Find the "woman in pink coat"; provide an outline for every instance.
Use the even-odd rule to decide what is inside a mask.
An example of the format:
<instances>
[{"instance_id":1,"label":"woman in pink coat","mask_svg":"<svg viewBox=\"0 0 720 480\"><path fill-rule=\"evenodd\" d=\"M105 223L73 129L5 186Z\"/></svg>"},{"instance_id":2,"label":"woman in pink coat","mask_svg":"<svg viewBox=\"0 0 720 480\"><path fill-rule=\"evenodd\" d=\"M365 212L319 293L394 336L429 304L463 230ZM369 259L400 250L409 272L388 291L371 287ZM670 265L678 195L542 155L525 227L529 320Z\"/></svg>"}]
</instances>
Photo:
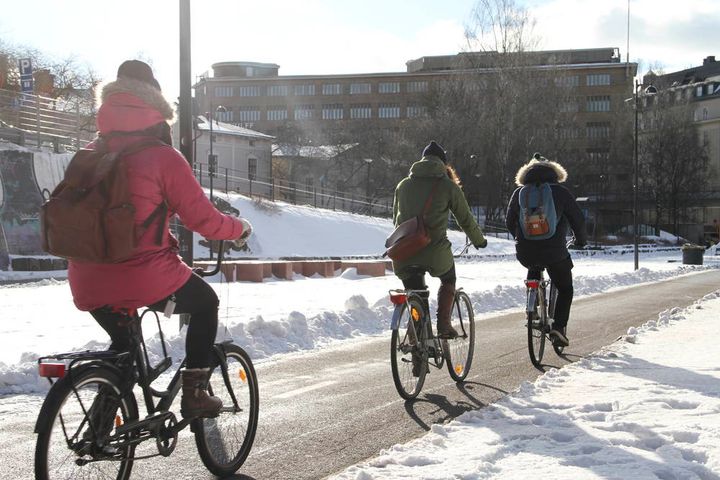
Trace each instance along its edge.
<instances>
[{"instance_id":1,"label":"woman in pink coat","mask_svg":"<svg viewBox=\"0 0 720 480\"><path fill-rule=\"evenodd\" d=\"M176 302L174 313L190 313L186 342L186 368L183 372L183 394L180 411L185 418L217 415L222 405L221 400L206 393L211 353L217 330L219 301L213 289L184 263L178 255L178 242L168 228L170 216L177 214L185 227L201 234L208 239L231 240L247 237L251 231L250 222L220 213L206 197L185 158L171 146L169 121L173 116L173 110L163 96L150 67L142 61L130 60L120 66L116 80L103 87L101 98L102 102L97 114L98 142L104 142L109 151L117 151L155 137L165 142L125 156L132 202L136 210L135 221L138 226L159 209L160 214L140 237L131 258L119 263L101 264L69 261L68 277L75 304L81 310L88 311L110 335L112 343L110 348L117 351L127 350L129 343L128 329L118 324L129 311L144 306L163 312L168 301Z\"/></svg>"}]
</instances>

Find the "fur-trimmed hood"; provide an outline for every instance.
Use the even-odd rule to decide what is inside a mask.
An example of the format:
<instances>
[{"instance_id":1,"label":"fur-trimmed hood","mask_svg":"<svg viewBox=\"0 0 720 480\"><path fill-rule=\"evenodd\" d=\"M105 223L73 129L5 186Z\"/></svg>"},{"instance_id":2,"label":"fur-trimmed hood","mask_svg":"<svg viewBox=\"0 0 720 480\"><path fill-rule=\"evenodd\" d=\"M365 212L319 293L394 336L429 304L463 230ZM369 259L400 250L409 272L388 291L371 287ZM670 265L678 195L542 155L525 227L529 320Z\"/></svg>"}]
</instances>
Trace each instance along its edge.
<instances>
[{"instance_id":1,"label":"fur-trimmed hood","mask_svg":"<svg viewBox=\"0 0 720 480\"><path fill-rule=\"evenodd\" d=\"M102 134L119 131L123 132L140 131L166 121L171 121L174 116L173 108L163 96L160 90L145 82L131 78L123 77L109 83L102 88L100 97L101 105L98 111L96 122L98 131Z\"/></svg>"},{"instance_id":2,"label":"fur-trimmed hood","mask_svg":"<svg viewBox=\"0 0 720 480\"><path fill-rule=\"evenodd\" d=\"M533 159L519 169L515 177L515 184L520 187L532 183L562 183L566 181L567 177L567 171L558 163L553 161Z\"/></svg>"}]
</instances>

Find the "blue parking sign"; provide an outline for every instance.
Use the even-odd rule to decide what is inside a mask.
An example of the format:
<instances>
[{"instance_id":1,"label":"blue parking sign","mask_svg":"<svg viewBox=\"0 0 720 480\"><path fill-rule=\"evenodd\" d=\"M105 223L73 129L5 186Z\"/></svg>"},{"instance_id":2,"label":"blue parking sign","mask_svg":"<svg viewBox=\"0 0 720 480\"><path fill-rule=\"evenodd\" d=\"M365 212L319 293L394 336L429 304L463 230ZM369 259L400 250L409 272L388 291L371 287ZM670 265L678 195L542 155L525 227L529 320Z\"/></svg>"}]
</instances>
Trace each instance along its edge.
<instances>
[{"instance_id":1,"label":"blue parking sign","mask_svg":"<svg viewBox=\"0 0 720 480\"><path fill-rule=\"evenodd\" d=\"M33 77L32 62L30 58L26 58L22 59L19 59L19 67L21 84L21 88L22 92L32 92L34 88L33 81Z\"/></svg>"}]
</instances>

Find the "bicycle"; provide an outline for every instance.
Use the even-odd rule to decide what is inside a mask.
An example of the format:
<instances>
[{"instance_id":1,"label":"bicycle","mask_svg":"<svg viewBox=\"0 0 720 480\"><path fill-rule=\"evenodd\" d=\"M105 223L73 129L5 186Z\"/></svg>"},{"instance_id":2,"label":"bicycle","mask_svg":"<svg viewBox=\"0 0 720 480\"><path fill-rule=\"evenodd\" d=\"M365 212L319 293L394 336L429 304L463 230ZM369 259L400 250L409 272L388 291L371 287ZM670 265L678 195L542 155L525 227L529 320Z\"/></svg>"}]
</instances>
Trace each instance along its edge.
<instances>
[{"instance_id":1,"label":"bicycle","mask_svg":"<svg viewBox=\"0 0 720 480\"><path fill-rule=\"evenodd\" d=\"M50 381L51 387L40 411L36 424L35 474L37 479L72 478L104 478L129 479L134 461L159 456L170 456L176 446L179 432L190 425L201 460L210 472L221 477L235 473L243 464L251 450L258 422L259 396L257 377L249 354L229 340L214 345L215 360L207 391L223 400L223 408L216 418L178 419L170 409L181 387L181 370L185 363L184 358L165 390L156 390L151 384L172 365L157 313L153 312L157 321L163 358L155 367L151 366L141 327L143 317L151 310L146 310L140 315L136 312L129 315L126 323L131 335L131 348L127 352L103 351L90 351L63 353L38 359L39 374ZM135 457L136 446L151 440L155 441L156 452ZM139 386L147 412L145 419L140 417L134 386ZM219 254L215 270L198 272L204 276L216 275L219 271L223 254Z\"/></svg>"},{"instance_id":2,"label":"bicycle","mask_svg":"<svg viewBox=\"0 0 720 480\"><path fill-rule=\"evenodd\" d=\"M546 338L550 340L556 353L562 355L564 347L553 342L548 335L551 330L557 296L557 291L551 281L544 278L544 269L540 269L538 279L525 280L527 295L526 309L528 342L528 349L531 361L534 366L540 369L544 351Z\"/></svg>"},{"instance_id":3,"label":"bicycle","mask_svg":"<svg viewBox=\"0 0 720 480\"><path fill-rule=\"evenodd\" d=\"M391 366L395 387L402 398L410 400L418 396L422 388L430 365L440 369L447 363L448 372L454 381L461 382L467 377L471 366L474 352L475 329L474 316L471 302L467 294L461 288L456 290L451 317L451 323L459 335L454 339L440 339L433 334L432 323L427 307L428 290L389 290L390 300L395 305L391 325Z\"/></svg>"}]
</instances>

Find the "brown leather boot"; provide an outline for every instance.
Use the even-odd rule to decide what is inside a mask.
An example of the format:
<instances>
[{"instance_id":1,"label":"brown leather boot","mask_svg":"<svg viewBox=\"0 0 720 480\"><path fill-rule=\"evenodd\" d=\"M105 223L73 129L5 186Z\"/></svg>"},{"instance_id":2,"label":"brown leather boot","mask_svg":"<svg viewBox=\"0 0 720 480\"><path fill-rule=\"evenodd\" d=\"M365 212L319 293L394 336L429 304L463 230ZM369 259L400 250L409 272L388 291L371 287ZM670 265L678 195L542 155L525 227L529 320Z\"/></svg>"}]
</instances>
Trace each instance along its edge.
<instances>
[{"instance_id":1,"label":"brown leather boot","mask_svg":"<svg viewBox=\"0 0 720 480\"><path fill-rule=\"evenodd\" d=\"M209 368L203 369L185 369L182 373L182 384L181 415L185 418L194 418L198 417L209 418L217 417L222 407L222 402L219 398L208 395L207 388L210 372Z\"/></svg>"},{"instance_id":2,"label":"brown leather boot","mask_svg":"<svg viewBox=\"0 0 720 480\"><path fill-rule=\"evenodd\" d=\"M450 339L458 337L458 333L451 325L451 313L453 305L455 293L455 286L452 284L441 284L438 293L437 322L437 327L438 337Z\"/></svg>"}]
</instances>

